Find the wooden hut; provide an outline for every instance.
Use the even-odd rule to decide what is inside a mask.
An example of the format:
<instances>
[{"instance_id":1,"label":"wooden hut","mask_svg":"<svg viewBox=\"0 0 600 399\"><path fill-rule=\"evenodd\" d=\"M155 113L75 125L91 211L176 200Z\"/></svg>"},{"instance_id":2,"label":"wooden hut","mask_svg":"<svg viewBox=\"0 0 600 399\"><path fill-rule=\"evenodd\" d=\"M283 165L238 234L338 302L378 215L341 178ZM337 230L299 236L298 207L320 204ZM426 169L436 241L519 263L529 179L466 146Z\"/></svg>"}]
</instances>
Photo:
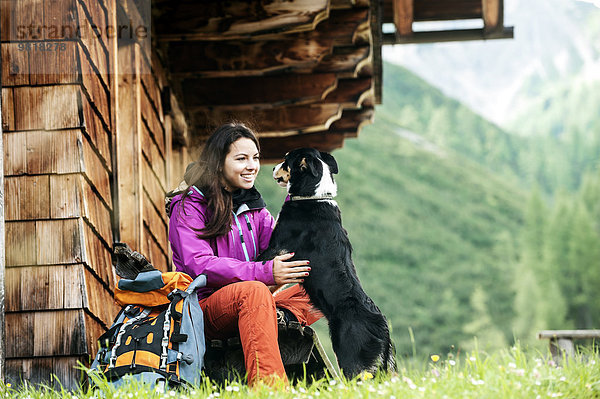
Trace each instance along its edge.
<instances>
[{"instance_id":1,"label":"wooden hut","mask_svg":"<svg viewBox=\"0 0 600 399\"><path fill-rule=\"evenodd\" d=\"M373 119L375 104L381 103L381 45L390 43L511 37L513 31L503 27L502 0L296 0L252 1L183 0L1 0L1 53L2 67L0 159L4 184L0 186L0 234L5 257L0 257L0 276L4 280L5 298L0 290L0 318L4 306L5 344L0 350L7 381L47 382L53 373L69 388L81 379L76 363L88 363L95 352L96 340L118 312L112 298L115 281L110 252L113 241L121 240L148 256L154 265L164 270L170 269L166 216L163 209L163 194L178 183L188 162L216 124L230 118L252 122L259 133L265 159L276 160L292 147L309 146L328 151L341 147L346 138L357 136L362 126ZM413 33L412 26L416 20L480 19L482 30ZM383 24L395 26L395 33L382 33Z\"/></svg>"}]
</instances>

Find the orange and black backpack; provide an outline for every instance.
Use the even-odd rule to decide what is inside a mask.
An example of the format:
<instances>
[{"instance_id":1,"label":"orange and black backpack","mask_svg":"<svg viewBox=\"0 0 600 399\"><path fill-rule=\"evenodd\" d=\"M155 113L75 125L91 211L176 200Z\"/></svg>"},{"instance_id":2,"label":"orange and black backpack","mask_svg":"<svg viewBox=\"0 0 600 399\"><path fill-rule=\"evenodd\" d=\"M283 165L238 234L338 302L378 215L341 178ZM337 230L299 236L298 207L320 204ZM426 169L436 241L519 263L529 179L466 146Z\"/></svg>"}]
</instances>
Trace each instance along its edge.
<instances>
[{"instance_id":1,"label":"orange and black backpack","mask_svg":"<svg viewBox=\"0 0 600 399\"><path fill-rule=\"evenodd\" d=\"M196 289L206 285L206 277L202 274L194 280L186 274L178 272L161 273L158 269L138 274L134 280L121 279L115 291L115 299L122 307L111 328L99 338L99 351L91 368L103 375L112 383L119 386L131 378L164 386L175 386L185 383L196 384L200 382L204 359L205 347L203 314L198 302Z\"/></svg>"}]
</instances>

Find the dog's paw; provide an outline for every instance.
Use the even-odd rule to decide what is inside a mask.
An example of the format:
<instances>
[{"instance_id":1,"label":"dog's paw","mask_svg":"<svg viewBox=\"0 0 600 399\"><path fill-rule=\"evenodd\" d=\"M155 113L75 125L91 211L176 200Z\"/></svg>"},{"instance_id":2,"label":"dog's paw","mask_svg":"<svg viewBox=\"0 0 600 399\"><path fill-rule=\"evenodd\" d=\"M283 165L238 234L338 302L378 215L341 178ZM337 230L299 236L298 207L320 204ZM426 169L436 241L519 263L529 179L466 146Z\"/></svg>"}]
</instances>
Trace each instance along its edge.
<instances>
[{"instance_id":1,"label":"dog's paw","mask_svg":"<svg viewBox=\"0 0 600 399\"><path fill-rule=\"evenodd\" d=\"M150 262L141 254L132 250L127 244L118 242L119 243L114 243L113 250L113 262L116 273L119 277L127 279L135 279L140 272L156 270Z\"/></svg>"}]
</instances>

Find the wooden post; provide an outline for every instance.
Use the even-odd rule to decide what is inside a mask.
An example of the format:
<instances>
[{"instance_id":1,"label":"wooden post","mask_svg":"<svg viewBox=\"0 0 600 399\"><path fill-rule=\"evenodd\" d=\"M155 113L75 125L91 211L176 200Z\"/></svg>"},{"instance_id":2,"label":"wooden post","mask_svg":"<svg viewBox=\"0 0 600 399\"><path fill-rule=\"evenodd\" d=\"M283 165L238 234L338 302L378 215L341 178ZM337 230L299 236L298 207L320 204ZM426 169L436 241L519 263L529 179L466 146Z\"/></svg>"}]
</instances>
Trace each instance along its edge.
<instances>
[{"instance_id":1,"label":"wooden post","mask_svg":"<svg viewBox=\"0 0 600 399\"><path fill-rule=\"evenodd\" d=\"M413 0L394 0L393 4L394 22L396 29L396 36L409 36L413 33L412 29L412 25L414 17Z\"/></svg>"},{"instance_id":2,"label":"wooden post","mask_svg":"<svg viewBox=\"0 0 600 399\"><path fill-rule=\"evenodd\" d=\"M482 0L482 6L484 25L484 30L486 33L497 32L498 30L503 28L503 0Z\"/></svg>"},{"instance_id":3,"label":"wooden post","mask_svg":"<svg viewBox=\"0 0 600 399\"><path fill-rule=\"evenodd\" d=\"M3 146L2 116L0 111L0 379L4 382L5 370L4 362L5 358L5 319L4 315L5 311L5 251L4 202L4 168L3 157L4 153ZM2 108L1 99L0 95L0 109Z\"/></svg>"},{"instance_id":4,"label":"wooden post","mask_svg":"<svg viewBox=\"0 0 600 399\"><path fill-rule=\"evenodd\" d=\"M118 170L118 136L119 132L118 127L120 113L118 109L119 87L118 75L119 71L118 58L118 40L116 36L108 40L110 73L112 74L110 91L111 91L110 101L111 117L111 124L114 128L111 137L112 151L111 155L112 163L112 179L111 192L113 208L112 221L111 219L113 237L113 241L117 242L121 242L120 227L119 189ZM117 0L109 0L109 26L118 26L117 11Z\"/></svg>"},{"instance_id":5,"label":"wooden post","mask_svg":"<svg viewBox=\"0 0 600 399\"><path fill-rule=\"evenodd\" d=\"M118 73L115 77L118 85L118 94L116 110L118 114L117 121L117 132L115 153L117 157L117 168L115 172L118 176L118 202L120 239L138 251L142 251L143 223L143 215L142 200L143 196L141 180L142 154L140 133L141 129L141 107L140 98L141 94L140 81L140 56L138 43L118 47Z\"/></svg>"}]
</instances>

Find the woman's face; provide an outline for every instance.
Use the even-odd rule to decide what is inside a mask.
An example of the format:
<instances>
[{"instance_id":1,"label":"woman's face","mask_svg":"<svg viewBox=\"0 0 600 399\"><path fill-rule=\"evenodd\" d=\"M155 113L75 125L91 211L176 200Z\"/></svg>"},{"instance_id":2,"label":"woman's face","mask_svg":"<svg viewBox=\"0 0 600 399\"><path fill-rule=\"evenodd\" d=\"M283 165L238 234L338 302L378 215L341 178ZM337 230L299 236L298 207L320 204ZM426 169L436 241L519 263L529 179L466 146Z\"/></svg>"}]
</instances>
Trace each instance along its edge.
<instances>
[{"instance_id":1,"label":"woman's face","mask_svg":"<svg viewBox=\"0 0 600 399\"><path fill-rule=\"evenodd\" d=\"M223 169L223 175L225 182L225 188L229 191L234 191L240 188L248 189L252 188L260 168L258 150L254 142L248 138L241 138L231 144L230 149L225 159Z\"/></svg>"}]
</instances>

